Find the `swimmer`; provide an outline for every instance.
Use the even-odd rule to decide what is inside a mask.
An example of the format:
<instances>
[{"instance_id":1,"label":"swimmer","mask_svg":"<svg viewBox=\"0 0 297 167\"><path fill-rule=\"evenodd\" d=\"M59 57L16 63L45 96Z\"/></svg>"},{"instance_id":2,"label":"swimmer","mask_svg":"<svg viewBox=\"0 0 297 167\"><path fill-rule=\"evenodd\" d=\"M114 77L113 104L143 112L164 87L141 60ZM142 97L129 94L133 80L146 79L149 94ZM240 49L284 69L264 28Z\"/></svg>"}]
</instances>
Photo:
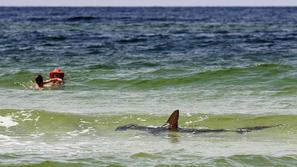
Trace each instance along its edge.
<instances>
[{"instance_id":1,"label":"swimmer","mask_svg":"<svg viewBox=\"0 0 297 167\"><path fill-rule=\"evenodd\" d=\"M60 86L64 84L64 72L62 72L60 68L58 68L54 70L49 73L50 79L45 81L44 81L42 76L40 75L39 75L35 78L36 88L37 89L41 90L46 87L56 87Z\"/></svg>"},{"instance_id":2,"label":"swimmer","mask_svg":"<svg viewBox=\"0 0 297 167\"><path fill-rule=\"evenodd\" d=\"M62 72L60 68L57 68L53 70L49 73L49 77L52 78L59 78L63 80L64 76L64 72Z\"/></svg>"},{"instance_id":3,"label":"swimmer","mask_svg":"<svg viewBox=\"0 0 297 167\"><path fill-rule=\"evenodd\" d=\"M64 84L64 72L62 72L60 68L57 68L53 70L49 73L50 81L57 85L61 85Z\"/></svg>"}]
</instances>

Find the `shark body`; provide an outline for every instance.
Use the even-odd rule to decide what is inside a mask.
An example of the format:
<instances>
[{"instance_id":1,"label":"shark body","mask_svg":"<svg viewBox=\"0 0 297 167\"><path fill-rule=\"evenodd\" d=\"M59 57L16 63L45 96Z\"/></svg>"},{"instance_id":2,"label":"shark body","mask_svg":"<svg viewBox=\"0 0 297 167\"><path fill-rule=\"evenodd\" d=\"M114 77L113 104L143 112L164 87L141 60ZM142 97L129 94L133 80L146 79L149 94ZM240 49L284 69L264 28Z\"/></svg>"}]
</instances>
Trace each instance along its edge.
<instances>
[{"instance_id":1,"label":"shark body","mask_svg":"<svg viewBox=\"0 0 297 167\"><path fill-rule=\"evenodd\" d=\"M244 133L259 130L275 127L280 125L264 126L260 126L248 127L233 129L203 129L185 128L181 128L178 126L179 114L179 110L175 110L168 119L166 123L163 125L158 127L144 126L139 125L135 124L129 124L117 127L115 130L118 131L135 130L146 131L152 133L159 133L169 131L184 133L191 133L195 134L206 133L212 133L231 132Z\"/></svg>"}]
</instances>

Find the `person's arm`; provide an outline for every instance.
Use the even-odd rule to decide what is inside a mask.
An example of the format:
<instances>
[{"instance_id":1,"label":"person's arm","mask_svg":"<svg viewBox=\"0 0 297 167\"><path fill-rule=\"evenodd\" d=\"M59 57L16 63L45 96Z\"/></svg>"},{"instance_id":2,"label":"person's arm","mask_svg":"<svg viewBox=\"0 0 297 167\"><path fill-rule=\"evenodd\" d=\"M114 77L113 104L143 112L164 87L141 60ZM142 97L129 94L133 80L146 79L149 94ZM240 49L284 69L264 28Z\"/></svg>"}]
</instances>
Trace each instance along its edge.
<instances>
[{"instance_id":1,"label":"person's arm","mask_svg":"<svg viewBox=\"0 0 297 167\"><path fill-rule=\"evenodd\" d=\"M57 81L61 82L64 81L60 78L51 78L50 81Z\"/></svg>"},{"instance_id":2,"label":"person's arm","mask_svg":"<svg viewBox=\"0 0 297 167\"><path fill-rule=\"evenodd\" d=\"M52 82L54 82L50 79L42 82L44 83L42 84L46 84Z\"/></svg>"},{"instance_id":3,"label":"person's arm","mask_svg":"<svg viewBox=\"0 0 297 167\"><path fill-rule=\"evenodd\" d=\"M56 81L60 82L64 81L62 79L58 78L52 78L43 82L45 84L52 82L56 82Z\"/></svg>"}]
</instances>

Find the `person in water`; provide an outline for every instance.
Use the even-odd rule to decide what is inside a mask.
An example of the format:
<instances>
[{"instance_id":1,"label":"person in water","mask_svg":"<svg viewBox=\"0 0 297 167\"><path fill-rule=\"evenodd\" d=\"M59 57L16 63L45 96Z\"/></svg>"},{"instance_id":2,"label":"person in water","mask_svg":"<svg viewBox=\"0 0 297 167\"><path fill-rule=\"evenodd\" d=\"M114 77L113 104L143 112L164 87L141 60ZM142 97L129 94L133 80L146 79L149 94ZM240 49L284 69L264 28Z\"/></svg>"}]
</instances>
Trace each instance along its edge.
<instances>
[{"instance_id":1,"label":"person in water","mask_svg":"<svg viewBox=\"0 0 297 167\"><path fill-rule=\"evenodd\" d=\"M49 74L50 79L45 81L44 81L42 76L40 75L39 75L35 78L36 86L39 89L43 89L45 87L55 87L60 86L64 84L64 72L62 72L60 68L55 68L57 69L52 70Z\"/></svg>"}]
</instances>

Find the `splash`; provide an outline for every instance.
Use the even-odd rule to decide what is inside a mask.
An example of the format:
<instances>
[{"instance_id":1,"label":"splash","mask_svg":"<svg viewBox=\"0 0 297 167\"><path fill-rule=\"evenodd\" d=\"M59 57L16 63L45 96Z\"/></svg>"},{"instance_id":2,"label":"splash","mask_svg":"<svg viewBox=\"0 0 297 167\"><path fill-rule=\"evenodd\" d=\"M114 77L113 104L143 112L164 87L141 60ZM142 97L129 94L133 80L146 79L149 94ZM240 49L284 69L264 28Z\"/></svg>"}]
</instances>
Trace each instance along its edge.
<instances>
[{"instance_id":1,"label":"splash","mask_svg":"<svg viewBox=\"0 0 297 167\"><path fill-rule=\"evenodd\" d=\"M14 121L12 117L11 116L7 116L3 117L5 116L0 116L0 128L1 126L7 128L8 128L18 125L18 123Z\"/></svg>"}]
</instances>

